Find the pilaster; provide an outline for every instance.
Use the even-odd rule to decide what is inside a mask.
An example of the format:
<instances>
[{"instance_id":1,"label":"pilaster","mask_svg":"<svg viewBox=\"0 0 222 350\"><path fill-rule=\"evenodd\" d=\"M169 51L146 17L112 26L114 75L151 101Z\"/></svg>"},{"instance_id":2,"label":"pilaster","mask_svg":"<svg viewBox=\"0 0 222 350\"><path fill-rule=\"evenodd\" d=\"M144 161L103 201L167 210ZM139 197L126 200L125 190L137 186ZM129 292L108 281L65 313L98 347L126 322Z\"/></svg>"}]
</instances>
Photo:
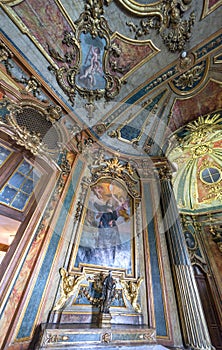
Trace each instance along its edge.
<instances>
[{"instance_id":1,"label":"pilaster","mask_svg":"<svg viewBox=\"0 0 222 350\"><path fill-rule=\"evenodd\" d=\"M181 320L184 342L186 346L192 349L214 349L211 343L206 322L194 276L193 269L189 257L179 217L179 214L174 195L171 180L172 175L170 167L168 165L164 165L158 169L158 174L160 182L160 189L162 212L164 221L166 237L167 240L173 275Z\"/></svg>"}]
</instances>

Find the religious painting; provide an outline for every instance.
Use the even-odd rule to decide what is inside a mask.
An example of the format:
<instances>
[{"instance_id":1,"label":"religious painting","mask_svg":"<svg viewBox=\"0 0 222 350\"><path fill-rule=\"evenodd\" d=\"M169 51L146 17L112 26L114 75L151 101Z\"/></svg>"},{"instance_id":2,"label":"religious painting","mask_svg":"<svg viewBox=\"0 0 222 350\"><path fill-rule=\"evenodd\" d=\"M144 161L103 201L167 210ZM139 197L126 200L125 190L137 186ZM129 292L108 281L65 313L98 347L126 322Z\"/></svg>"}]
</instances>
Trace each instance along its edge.
<instances>
[{"instance_id":1,"label":"religious painting","mask_svg":"<svg viewBox=\"0 0 222 350\"><path fill-rule=\"evenodd\" d=\"M90 33L85 34L81 33L80 37L82 53L82 60L80 68L80 73L76 75L77 80L77 84L81 88L85 88L89 90L105 89L106 85L106 81L104 77L103 66L103 62L104 48L106 44L105 39L100 37L92 38Z\"/></svg>"},{"instance_id":2,"label":"religious painting","mask_svg":"<svg viewBox=\"0 0 222 350\"><path fill-rule=\"evenodd\" d=\"M128 274L132 274L133 244L132 236L133 228L133 201L122 184L117 181L112 179L102 180L91 187L87 208L85 208L85 216L83 220L83 227L79 241L74 267L79 267L83 265L89 265L107 267L114 269L124 269Z\"/></svg>"}]
</instances>

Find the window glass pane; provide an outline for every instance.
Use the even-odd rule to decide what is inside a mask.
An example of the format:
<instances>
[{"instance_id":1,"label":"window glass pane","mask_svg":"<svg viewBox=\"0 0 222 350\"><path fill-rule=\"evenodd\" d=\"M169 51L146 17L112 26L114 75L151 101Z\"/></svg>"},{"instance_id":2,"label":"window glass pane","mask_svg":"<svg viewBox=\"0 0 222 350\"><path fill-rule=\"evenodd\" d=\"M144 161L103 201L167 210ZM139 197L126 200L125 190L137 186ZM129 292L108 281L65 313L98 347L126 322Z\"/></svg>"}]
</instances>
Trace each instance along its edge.
<instances>
[{"instance_id":1,"label":"window glass pane","mask_svg":"<svg viewBox=\"0 0 222 350\"><path fill-rule=\"evenodd\" d=\"M209 176L209 172L208 168L204 169L202 172L202 176L204 180Z\"/></svg>"},{"instance_id":2,"label":"window glass pane","mask_svg":"<svg viewBox=\"0 0 222 350\"><path fill-rule=\"evenodd\" d=\"M4 186L0 193L0 202L5 204L11 207L23 211L25 207L29 200L37 184L41 177L41 173L35 169L34 169L32 165L27 162L28 161L23 160L19 165L8 181Z\"/></svg>"},{"instance_id":3,"label":"window glass pane","mask_svg":"<svg viewBox=\"0 0 222 350\"><path fill-rule=\"evenodd\" d=\"M16 196L12 203L12 207L16 208L20 210L23 210L27 201L29 197L29 196L23 193L19 192Z\"/></svg>"},{"instance_id":4,"label":"window glass pane","mask_svg":"<svg viewBox=\"0 0 222 350\"><path fill-rule=\"evenodd\" d=\"M16 173L10 178L9 183L9 184L18 189L20 188L25 179L26 178L22 175L18 173Z\"/></svg>"},{"instance_id":5,"label":"window glass pane","mask_svg":"<svg viewBox=\"0 0 222 350\"><path fill-rule=\"evenodd\" d=\"M29 178L32 179L32 180L34 184L35 186L36 184L39 180L41 176L41 174L35 169L33 169L29 174Z\"/></svg>"},{"instance_id":6,"label":"window glass pane","mask_svg":"<svg viewBox=\"0 0 222 350\"><path fill-rule=\"evenodd\" d=\"M219 173L217 174L213 174L212 176L213 182L217 182L220 178L220 174Z\"/></svg>"},{"instance_id":7,"label":"window glass pane","mask_svg":"<svg viewBox=\"0 0 222 350\"><path fill-rule=\"evenodd\" d=\"M210 173L213 174L218 174L218 172L219 174L218 169L214 168L209 168Z\"/></svg>"},{"instance_id":8,"label":"window glass pane","mask_svg":"<svg viewBox=\"0 0 222 350\"><path fill-rule=\"evenodd\" d=\"M210 168L212 169L210 169L213 181L213 182L217 182L220 178L220 174L218 170L219 169Z\"/></svg>"},{"instance_id":9,"label":"window glass pane","mask_svg":"<svg viewBox=\"0 0 222 350\"><path fill-rule=\"evenodd\" d=\"M18 171L26 175L30 174L29 173L32 169L33 168L32 165L25 161L23 161L23 162L19 168L18 167Z\"/></svg>"},{"instance_id":10,"label":"window glass pane","mask_svg":"<svg viewBox=\"0 0 222 350\"><path fill-rule=\"evenodd\" d=\"M27 179L29 180L26 180L22 187L22 191L23 191L28 194L32 193L33 189L34 189L34 185L32 180L31 179Z\"/></svg>"},{"instance_id":11,"label":"window glass pane","mask_svg":"<svg viewBox=\"0 0 222 350\"><path fill-rule=\"evenodd\" d=\"M217 182L221 179L221 172L216 168L207 168L202 171L202 180L209 184Z\"/></svg>"},{"instance_id":12,"label":"window glass pane","mask_svg":"<svg viewBox=\"0 0 222 350\"><path fill-rule=\"evenodd\" d=\"M11 153L11 151L6 148L2 146L0 146L0 167L4 162L7 158L8 158Z\"/></svg>"},{"instance_id":13,"label":"window glass pane","mask_svg":"<svg viewBox=\"0 0 222 350\"><path fill-rule=\"evenodd\" d=\"M4 203L10 204L13 199L17 193L17 191L16 190L12 188L7 185L0 193L0 201Z\"/></svg>"}]
</instances>

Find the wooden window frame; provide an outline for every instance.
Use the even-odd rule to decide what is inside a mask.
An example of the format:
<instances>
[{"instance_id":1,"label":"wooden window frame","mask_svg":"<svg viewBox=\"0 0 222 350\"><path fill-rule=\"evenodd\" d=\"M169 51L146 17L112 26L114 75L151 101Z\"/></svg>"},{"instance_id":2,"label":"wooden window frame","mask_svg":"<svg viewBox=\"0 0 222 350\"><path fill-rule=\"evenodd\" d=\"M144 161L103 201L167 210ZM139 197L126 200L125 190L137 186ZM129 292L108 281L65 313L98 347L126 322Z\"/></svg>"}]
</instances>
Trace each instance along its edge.
<instances>
[{"instance_id":1,"label":"wooden window frame","mask_svg":"<svg viewBox=\"0 0 222 350\"><path fill-rule=\"evenodd\" d=\"M4 204L0 204L0 214L21 222L15 237L1 264L0 275L0 281L2 281L0 288L0 294L3 298L7 290L9 284L12 279L20 260L21 260L27 246L30 242L30 238L42 214L43 207L47 204L47 200L52 191L59 175L58 168L52 163L45 160L39 157L35 157L28 151L24 148L19 146L12 140L10 136L0 131L0 140L1 144L12 150L15 153L10 155L0 170L0 181L1 189L8 180L17 167L19 163L24 159L31 163L35 160L36 167L41 173L41 178L36 187L33 194L31 195L30 199L23 212L19 212L17 209L11 208ZM41 204L39 208L39 203Z\"/></svg>"}]
</instances>

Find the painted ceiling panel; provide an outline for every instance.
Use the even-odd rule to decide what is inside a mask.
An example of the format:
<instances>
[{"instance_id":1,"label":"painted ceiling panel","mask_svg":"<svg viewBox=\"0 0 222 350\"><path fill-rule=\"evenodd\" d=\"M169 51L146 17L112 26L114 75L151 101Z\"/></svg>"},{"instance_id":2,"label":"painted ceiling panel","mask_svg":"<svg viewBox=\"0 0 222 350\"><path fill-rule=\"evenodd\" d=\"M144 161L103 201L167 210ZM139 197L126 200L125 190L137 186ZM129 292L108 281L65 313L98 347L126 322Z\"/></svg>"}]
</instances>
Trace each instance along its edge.
<instances>
[{"instance_id":1,"label":"painted ceiling panel","mask_svg":"<svg viewBox=\"0 0 222 350\"><path fill-rule=\"evenodd\" d=\"M118 142L118 149L125 148L124 142L128 143L129 154L154 154L149 145L156 142L159 146L156 155L160 155L165 135L176 130L185 124L197 118L202 114L210 113L221 108L221 76L220 61L222 42L221 19L221 1L199 1L195 0L161 1L144 1L118 0L97 2L86 0L71 2L66 0L46 1L17 1L1 0L1 17L4 24L2 31L11 45L18 48L26 63L26 68L31 67L44 82L48 83L48 91L55 93L73 114L101 140L101 129L108 144L112 147L113 142L108 134L118 129L128 130ZM144 124L144 116L148 100L153 101L160 91L170 91L169 100L161 99L149 124L153 126L146 129L145 135L140 143L138 152L129 144L135 137L135 128L128 129L137 116L140 126ZM86 76L86 70L91 66L92 52L85 42L86 36L92 44L103 41L103 47L97 59L100 64L102 78L92 72ZM17 73L11 66L11 76L15 75L18 83L25 85L29 81L28 72ZM35 94L35 98L46 98L40 87L38 94L29 88L31 94ZM39 54L34 54L33 43ZM98 86L99 79L104 82ZM1 60L3 67L6 61Z\"/></svg>"}]
</instances>

